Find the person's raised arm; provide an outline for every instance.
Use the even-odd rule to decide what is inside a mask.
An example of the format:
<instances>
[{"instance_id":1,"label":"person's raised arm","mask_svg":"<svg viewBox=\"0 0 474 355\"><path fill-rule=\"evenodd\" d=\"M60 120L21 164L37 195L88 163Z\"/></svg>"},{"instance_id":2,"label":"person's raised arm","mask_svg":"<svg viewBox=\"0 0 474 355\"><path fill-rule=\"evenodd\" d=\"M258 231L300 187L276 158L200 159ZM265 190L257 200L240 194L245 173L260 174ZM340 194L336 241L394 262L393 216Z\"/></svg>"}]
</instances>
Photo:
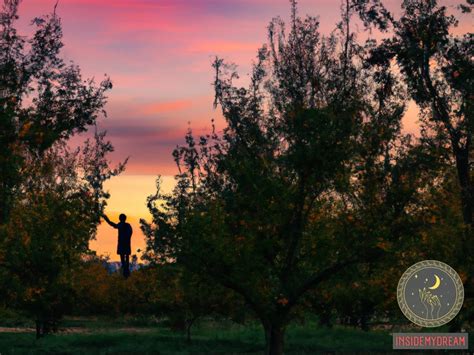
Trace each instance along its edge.
<instances>
[{"instance_id":1,"label":"person's raised arm","mask_svg":"<svg viewBox=\"0 0 474 355\"><path fill-rule=\"evenodd\" d=\"M118 228L117 224L112 222L105 214L106 213L102 214L102 216L107 223L114 228Z\"/></svg>"}]
</instances>

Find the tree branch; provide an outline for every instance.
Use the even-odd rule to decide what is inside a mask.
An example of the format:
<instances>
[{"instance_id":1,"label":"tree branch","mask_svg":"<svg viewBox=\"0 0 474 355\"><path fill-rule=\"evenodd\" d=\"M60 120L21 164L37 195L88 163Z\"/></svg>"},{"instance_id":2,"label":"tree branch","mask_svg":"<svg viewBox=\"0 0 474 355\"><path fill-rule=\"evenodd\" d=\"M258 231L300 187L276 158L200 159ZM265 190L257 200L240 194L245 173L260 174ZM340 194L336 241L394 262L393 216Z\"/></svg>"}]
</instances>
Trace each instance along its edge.
<instances>
[{"instance_id":1,"label":"tree branch","mask_svg":"<svg viewBox=\"0 0 474 355\"><path fill-rule=\"evenodd\" d=\"M299 287L295 289L297 290L290 296L287 308L295 305L303 294L323 281L329 278L334 274L342 270L348 266L356 264L362 261L359 257L354 259L350 259L343 262L338 262L314 275L311 277Z\"/></svg>"}]
</instances>

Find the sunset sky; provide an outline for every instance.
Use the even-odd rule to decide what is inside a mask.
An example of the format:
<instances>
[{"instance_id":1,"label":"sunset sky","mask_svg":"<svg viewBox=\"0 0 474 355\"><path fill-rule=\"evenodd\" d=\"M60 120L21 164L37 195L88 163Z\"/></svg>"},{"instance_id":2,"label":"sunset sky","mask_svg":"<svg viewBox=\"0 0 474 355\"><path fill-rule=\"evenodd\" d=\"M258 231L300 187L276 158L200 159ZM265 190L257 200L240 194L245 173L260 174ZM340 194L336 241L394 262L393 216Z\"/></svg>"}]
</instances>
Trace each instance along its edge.
<instances>
[{"instance_id":1,"label":"sunset sky","mask_svg":"<svg viewBox=\"0 0 474 355\"><path fill-rule=\"evenodd\" d=\"M288 20L290 6L288 0L60 0L56 11L62 19L64 38L63 57L79 65L85 77L95 77L99 82L105 74L111 76L114 86L110 92L107 106L108 118L99 120L99 127L108 130L108 136L116 148L111 160L116 162L129 156L130 160L125 173L113 179L107 186L112 195L107 211L112 219L117 219L119 213L127 214L135 230L131 249L143 248L144 242L137 220L149 217L145 204L146 196L154 192L154 181L157 174L163 175L166 188L171 189L173 185L172 176L177 172L171 154L174 147L181 142L189 124L196 134L209 132L212 117L222 126L220 113L212 107L213 97L211 60L217 55L236 63L243 80L247 76L258 47L266 41L268 22L276 15ZM336 0L298 0L300 14L320 15L321 32L328 34L339 20L340 2ZM24 0L20 6L20 28L26 33L31 33L30 21L35 17L52 11L56 0ZM100 225L97 240L92 242L91 248L116 260L116 231L105 225ZM405 130L416 133L416 109L411 107L405 119ZM400 0L385 1L392 8L399 8ZM447 5L459 2L449 1Z\"/></svg>"}]
</instances>

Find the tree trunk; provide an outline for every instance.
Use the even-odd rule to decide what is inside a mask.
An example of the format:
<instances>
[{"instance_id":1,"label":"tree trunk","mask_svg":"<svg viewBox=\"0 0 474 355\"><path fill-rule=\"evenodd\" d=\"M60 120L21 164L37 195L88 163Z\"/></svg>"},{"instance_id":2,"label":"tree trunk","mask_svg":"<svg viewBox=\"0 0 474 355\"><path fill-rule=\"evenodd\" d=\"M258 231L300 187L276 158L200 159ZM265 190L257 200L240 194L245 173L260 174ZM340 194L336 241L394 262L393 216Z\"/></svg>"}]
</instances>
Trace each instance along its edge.
<instances>
[{"instance_id":1,"label":"tree trunk","mask_svg":"<svg viewBox=\"0 0 474 355\"><path fill-rule=\"evenodd\" d=\"M194 317L186 322L186 333L187 343L191 343L191 328L195 321L198 317Z\"/></svg>"},{"instance_id":2,"label":"tree trunk","mask_svg":"<svg viewBox=\"0 0 474 355\"><path fill-rule=\"evenodd\" d=\"M463 264L468 268L464 270L470 275L472 271L474 249L472 241L474 228L473 220L474 204L474 187L472 186L471 175L471 169L469 159L469 144L464 149L456 148L454 150L456 161L456 167L458 176L458 180L461 190L461 204L464 224L465 226L463 236L462 245L459 258L464 261ZM469 282L470 278L469 276L464 283L465 298L468 299L472 298L474 291L474 284ZM449 331L460 331L464 316L461 314L450 323Z\"/></svg>"},{"instance_id":3,"label":"tree trunk","mask_svg":"<svg viewBox=\"0 0 474 355\"><path fill-rule=\"evenodd\" d=\"M456 165L461 192L461 198L463 217L465 224L471 227L473 223L473 203L472 188L470 178L470 171L468 149L456 149L455 151Z\"/></svg>"},{"instance_id":4,"label":"tree trunk","mask_svg":"<svg viewBox=\"0 0 474 355\"><path fill-rule=\"evenodd\" d=\"M282 355L284 348L284 335L285 329L283 325L276 323L268 322L264 322L265 338L266 343L265 348L265 355Z\"/></svg>"},{"instance_id":5,"label":"tree trunk","mask_svg":"<svg viewBox=\"0 0 474 355\"><path fill-rule=\"evenodd\" d=\"M43 333L43 322L41 320L37 319L36 322L36 339L38 339L42 337Z\"/></svg>"}]
</instances>

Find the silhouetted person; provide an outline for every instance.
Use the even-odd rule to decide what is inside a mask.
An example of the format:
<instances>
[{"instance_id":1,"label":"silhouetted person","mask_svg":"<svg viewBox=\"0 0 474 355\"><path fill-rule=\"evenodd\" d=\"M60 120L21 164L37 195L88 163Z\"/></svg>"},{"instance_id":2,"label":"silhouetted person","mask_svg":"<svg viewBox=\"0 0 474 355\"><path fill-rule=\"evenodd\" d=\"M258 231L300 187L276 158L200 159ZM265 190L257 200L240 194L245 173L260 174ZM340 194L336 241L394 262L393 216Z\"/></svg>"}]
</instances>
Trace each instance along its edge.
<instances>
[{"instance_id":1,"label":"silhouetted person","mask_svg":"<svg viewBox=\"0 0 474 355\"><path fill-rule=\"evenodd\" d=\"M133 232L132 228L130 224L125 222L126 220L126 214L120 214L119 218L120 222L118 224L111 222L109 218L103 213L104 220L111 226L118 229L118 241L117 252L120 256L123 275L126 279L130 275L129 264L129 259L131 252L131 237Z\"/></svg>"}]
</instances>

